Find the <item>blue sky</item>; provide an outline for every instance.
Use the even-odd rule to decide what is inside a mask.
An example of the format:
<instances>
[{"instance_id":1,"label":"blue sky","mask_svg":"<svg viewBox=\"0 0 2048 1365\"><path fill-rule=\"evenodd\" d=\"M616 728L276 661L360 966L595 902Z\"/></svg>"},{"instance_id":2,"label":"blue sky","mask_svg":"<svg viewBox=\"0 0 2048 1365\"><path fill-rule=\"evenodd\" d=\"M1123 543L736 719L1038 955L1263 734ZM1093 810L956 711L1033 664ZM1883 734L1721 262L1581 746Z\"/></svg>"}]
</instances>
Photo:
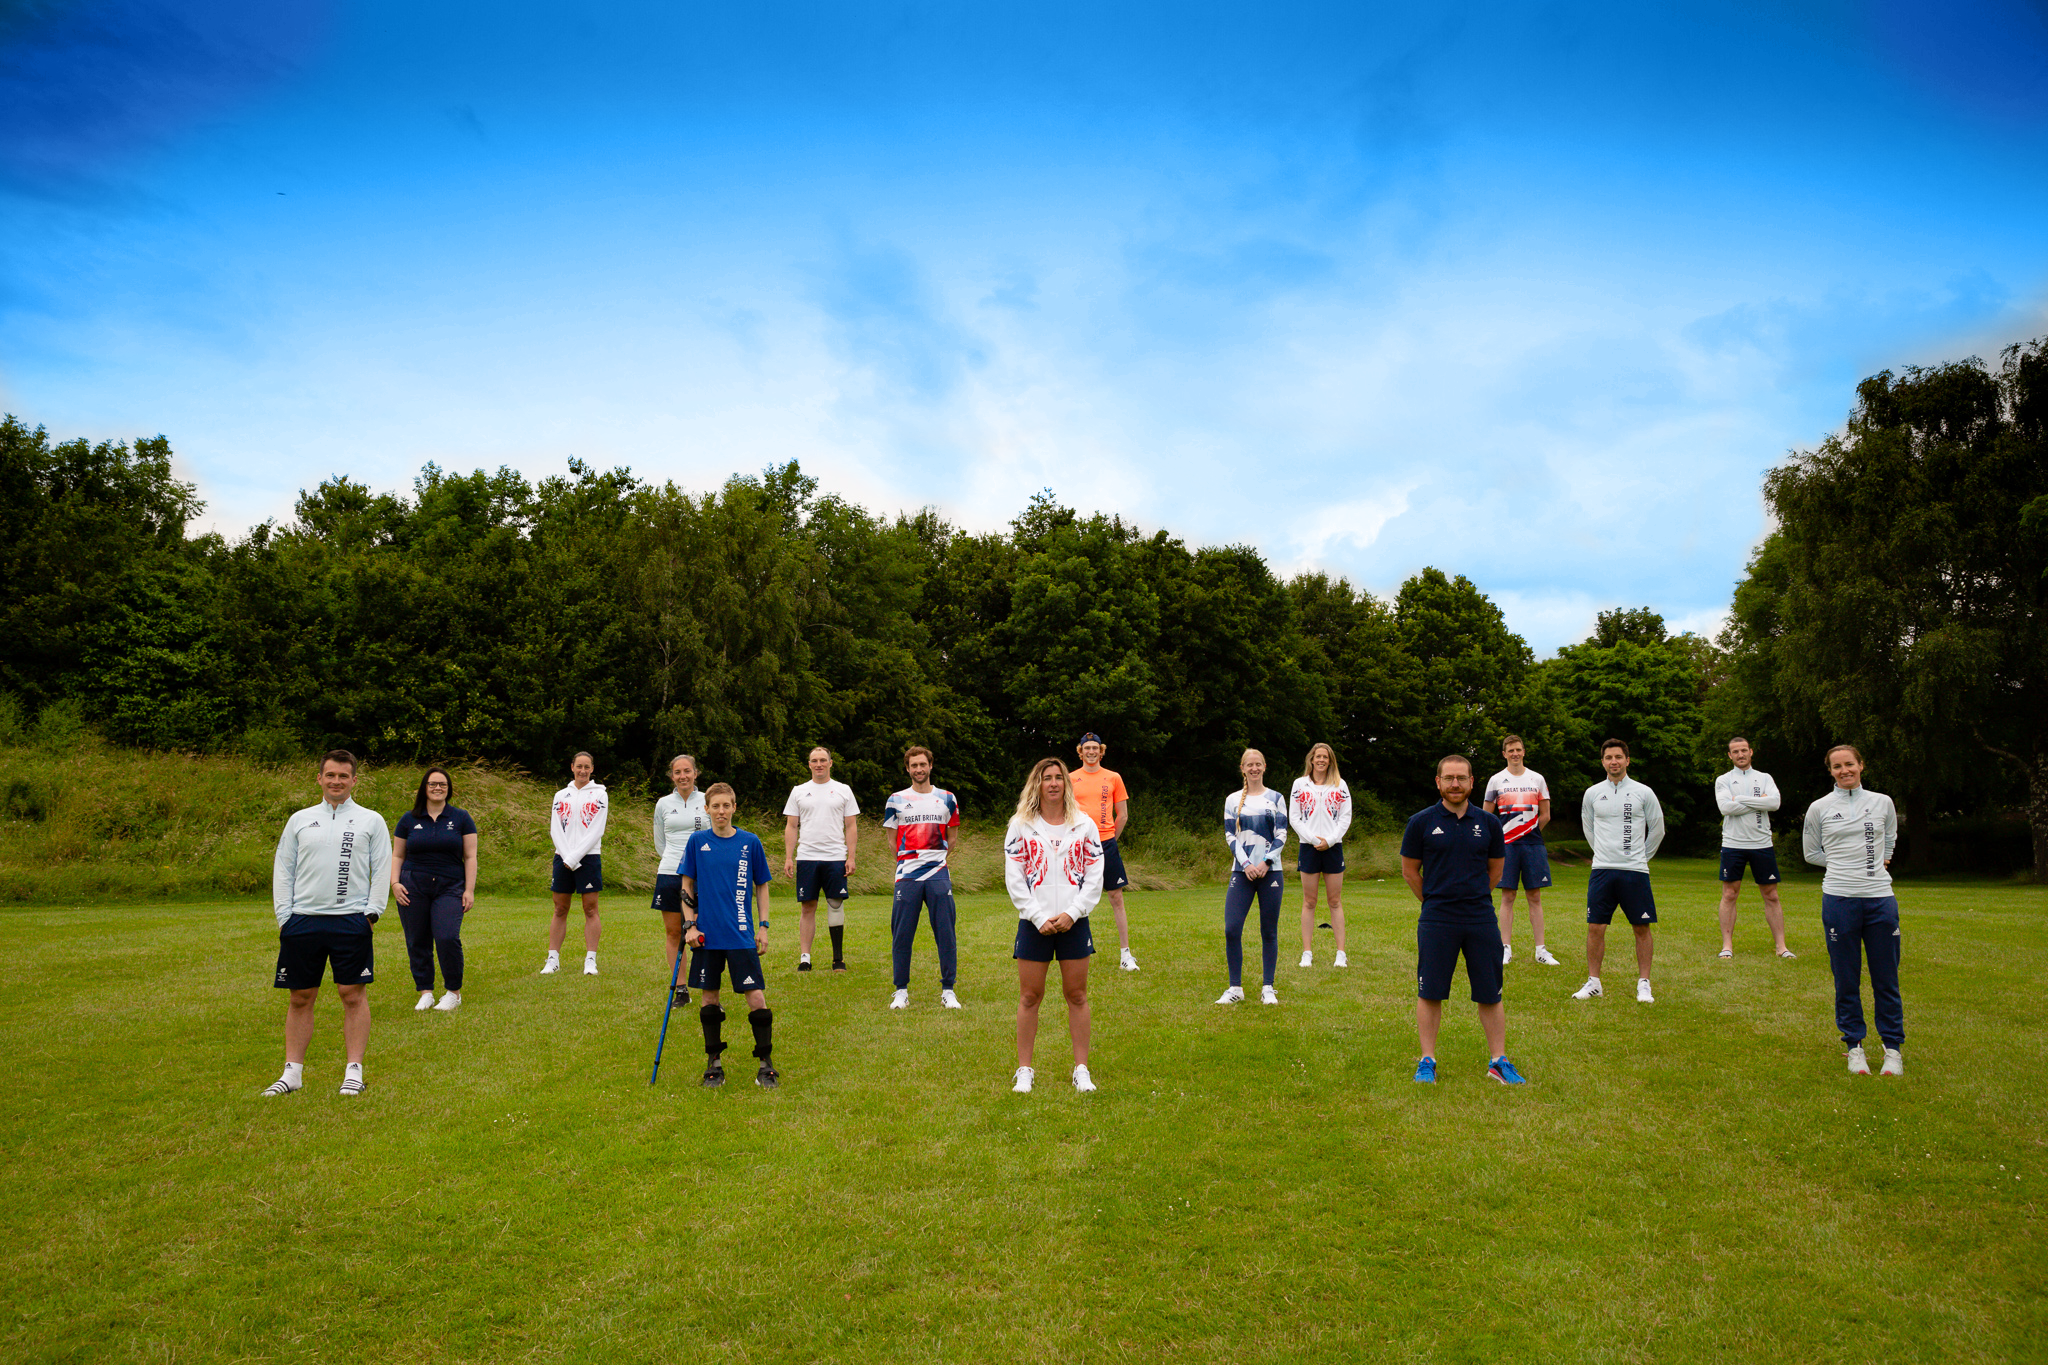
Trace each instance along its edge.
<instances>
[{"instance_id":1,"label":"blue sky","mask_svg":"<svg viewBox=\"0 0 2048 1365\"><path fill-rule=\"evenodd\" d=\"M0 0L0 407L63 437L167 434L220 530L237 535L333 472L404 490L422 463L557 473L571 454L701 490L786 458L878 512L936 505L970 528L1001 526L1044 486L1074 507L1117 511L1199 543L1252 542L1280 569L1325 568L1384 594L1425 563L1472 576L1541 653L1585 635L1598 608L1648 604L1684 626L1713 626L1763 525L1760 472L1840 425L1860 377L2048 335L2048 0L1759 6L1018 4L466 5Z\"/></svg>"}]
</instances>

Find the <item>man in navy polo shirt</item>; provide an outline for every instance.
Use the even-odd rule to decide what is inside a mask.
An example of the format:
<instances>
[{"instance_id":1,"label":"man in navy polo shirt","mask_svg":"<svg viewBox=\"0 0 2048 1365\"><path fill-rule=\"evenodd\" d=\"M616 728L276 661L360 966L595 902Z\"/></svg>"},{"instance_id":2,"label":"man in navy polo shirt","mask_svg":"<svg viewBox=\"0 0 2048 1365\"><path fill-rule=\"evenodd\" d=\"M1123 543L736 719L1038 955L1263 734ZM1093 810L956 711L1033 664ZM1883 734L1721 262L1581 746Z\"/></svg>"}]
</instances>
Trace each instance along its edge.
<instances>
[{"instance_id":1,"label":"man in navy polo shirt","mask_svg":"<svg viewBox=\"0 0 2048 1365\"><path fill-rule=\"evenodd\" d=\"M1422 1054L1413 1079L1427 1084L1436 1081L1436 1048L1444 1001L1448 998L1458 957L1462 953L1491 1059L1487 1074L1504 1085L1526 1083L1506 1056L1502 953L1490 890L1500 877L1505 857L1504 831L1497 817L1472 804L1473 766L1464 755L1450 755L1438 760L1435 779L1441 800L1409 819L1400 848L1402 876L1422 904L1418 925L1418 1030Z\"/></svg>"}]
</instances>

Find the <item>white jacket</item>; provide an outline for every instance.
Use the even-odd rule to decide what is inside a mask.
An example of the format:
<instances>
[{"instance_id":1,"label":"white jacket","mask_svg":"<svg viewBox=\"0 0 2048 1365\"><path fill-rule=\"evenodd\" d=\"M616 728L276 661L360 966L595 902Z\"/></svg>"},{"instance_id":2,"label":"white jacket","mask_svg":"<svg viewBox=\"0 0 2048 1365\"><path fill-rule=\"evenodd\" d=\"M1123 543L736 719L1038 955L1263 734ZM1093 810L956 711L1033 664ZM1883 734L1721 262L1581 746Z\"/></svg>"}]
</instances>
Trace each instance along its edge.
<instances>
[{"instance_id":1,"label":"white jacket","mask_svg":"<svg viewBox=\"0 0 2048 1365\"><path fill-rule=\"evenodd\" d=\"M693 790L687 802L672 791L659 799L654 808L652 827L653 846L659 861L656 875L677 875L681 858L689 835L711 827L702 790Z\"/></svg>"},{"instance_id":2,"label":"white jacket","mask_svg":"<svg viewBox=\"0 0 2048 1365\"><path fill-rule=\"evenodd\" d=\"M1803 824L1803 855L1806 862L1825 868L1822 885L1823 894L1850 897L1874 898L1892 895L1892 881L1886 865L1897 845L1897 817L1890 797L1860 787L1846 792L1838 787L1809 806Z\"/></svg>"},{"instance_id":3,"label":"white jacket","mask_svg":"<svg viewBox=\"0 0 2048 1365\"><path fill-rule=\"evenodd\" d=\"M1733 769L1716 779L1715 792L1718 807L1724 818L1722 847L1737 849L1773 847L1769 812L1780 809L1782 798L1771 776L1753 768Z\"/></svg>"},{"instance_id":4,"label":"white jacket","mask_svg":"<svg viewBox=\"0 0 2048 1365\"><path fill-rule=\"evenodd\" d=\"M1319 838L1332 847L1341 844L1351 824L1353 809L1348 783L1340 779L1335 785L1319 786L1306 776L1296 778L1291 788L1289 818L1290 827L1303 848L1314 848Z\"/></svg>"},{"instance_id":5,"label":"white jacket","mask_svg":"<svg viewBox=\"0 0 2048 1365\"><path fill-rule=\"evenodd\" d=\"M336 807L323 802L294 813L288 820L276 850L273 867L273 908L280 928L294 914L328 916L357 914L382 915L388 904L392 845L384 817L349 799Z\"/></svg>"},{"instance_id":6,"label":"white jacket","mask_svg":"<svg viewBox=\"0 0 2048 1365\"><path fill-rule=\"evenodd\" d=\"M601 845L607 814L607 797L604 785L593 780L580 788L572 784L559 790L553 798L550 821L550 830L554 848L565 867L575 871L585 856L602 853Z\"/></svg>"},{"instance_id":7,"label":"white jacket","mask_svg":"<svg viewBox=\"0 0 2048 1365\"><path fill-rule=\"evenodd\" d=\"M1097 826L1089 816L1075 811L1072 825L1050 825L1040 816L1027 823L1013 817L1007 829L1005 843L1005 886L1021 918L1040 928L1056 915L1067 914L1077 921L1088 916L1102 893L1103 853Z\"/></svg>"},{"instance_id":8,"label":"white jacket","mask_svg":"<svg viewBox=\"0 0 2048 1365\"><path fill-rule=\"evenodd\" d=\"M1654 791L1626 776L1618 784L1604 779L1586 790L1582 803L1582 830L1593 851L1592 868L1647 872L1649 860L1654 856L1665 834L1665 821Z\"/></svg>"}]
</instances>

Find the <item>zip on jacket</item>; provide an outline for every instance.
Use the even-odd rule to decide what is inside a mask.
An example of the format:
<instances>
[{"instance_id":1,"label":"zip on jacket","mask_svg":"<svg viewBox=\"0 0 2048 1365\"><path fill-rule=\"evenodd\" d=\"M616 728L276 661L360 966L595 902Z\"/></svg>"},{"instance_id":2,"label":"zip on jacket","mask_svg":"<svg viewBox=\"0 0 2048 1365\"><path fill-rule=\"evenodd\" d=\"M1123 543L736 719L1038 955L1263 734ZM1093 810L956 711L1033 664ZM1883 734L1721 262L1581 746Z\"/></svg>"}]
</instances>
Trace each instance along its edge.
<instances>
[{"instance_id":1,"label":"zip on jacket","mask_svg":"<svg viewBox=\"0 0 2048 1365\"><path fill-rule=\"evenodd\" d=\"M1290 828L1303 847L1313 848L1317 839L1325 840L1331 848L1342 843L1352 821L1353 809L1348 784L1342 780L1333 785L1318 786L1307 776L1295 778L1290 795L1289 818Z\"/></svg>"},{"instance_id":2,"label":"zip on jacket","mask_svg":"<svg viewBox=\"0 0 2048 1365\"><path fill-rule=\"evenodd\" d=\"M1069 914L1076 922L1088 916L1102 894L1103 854L1098 829L1089 816L1076 812L1071 825L1054 825L1037 816L1028 822L1013 817L1005 834L1005 885L1022 918L1041 928L1056 915Z\"/></svg>"},{"instance_id":3,"label":"zip on jacket","mask_svg":"<svg viewBox=\"0 0 2048 1365\"><path fill-rule=\"evenodd\" d=\"M1848 792L1838 788L1808 806L1803 825L1803 855L1806 862L1825 868L1821 890L1827 895L1868 898L1892 895L1892 880L1886 865L1897 846L1897 816L1890 797L1858 787Z\"/></svg>"},{"instance_id":4,"label":"zip on jacket","mask_svg":"<svg viewBox=\"0 0 2048 1365\"><path fill-rule=\"evenodd\" d=\"M337 806L322 802L291 815L279 841L273 862L273 909L281 928L292 915L344 916L354 914L381 915L388 904L392 844L383 816L349 799Z\"/></svg>"},{"instance_id":5,"label":"zip on jacket","mask_svg":"<svg viewBox=\"0 0 2048 1365\"><path fill-rule=\"evenodd\" d=\"M1582 830L1593 851L1592 868L1648 872L1648 862L1655 855L1666 830L1660 804L1650 788L1626 776L1618 783L1604 780L1588 788L1582 800Z\"/></svg>"},{"instance_id":6,"label":"zip on jacket","mask_svg":"<svg viewBox=\"0 0 2048 1365\"><path fill-rule=\"evenodd\" d=\"M653 846L658 858L657 875L676 875L689 835L711 827L703 793L694 790L686 801L672 791L659 799L654 808L652 827Z\"/></svg>"},{"instance_id":7,"label":"zip on jacket","mask_svg":"<svg viewBox=\"0 0 2048 1365\"><path fill-rule=\"evenodd\" d=\"M593 780L579 788L573 784L561 788L553 798L550 823L550 831L555 851L566 868L577 869L585 856L602 853L601 845L607 814L607 799L604 785Z\"/></svg>"},{"instance_id":8,"label":"zip on jacket","mask_svg":"<svg viewBox=\"0 0 2048 1365\"><path fill-rule=\"evenodd\" d=\"M1782 798L1771 776L1753 768L1746 770L1736 768L1718 778L1715 784L1716 803L1724 819L1722 846L1729 848L1772 848L1771 826L1768 813L1780 809Z\"/></svg>"}]
</instances>

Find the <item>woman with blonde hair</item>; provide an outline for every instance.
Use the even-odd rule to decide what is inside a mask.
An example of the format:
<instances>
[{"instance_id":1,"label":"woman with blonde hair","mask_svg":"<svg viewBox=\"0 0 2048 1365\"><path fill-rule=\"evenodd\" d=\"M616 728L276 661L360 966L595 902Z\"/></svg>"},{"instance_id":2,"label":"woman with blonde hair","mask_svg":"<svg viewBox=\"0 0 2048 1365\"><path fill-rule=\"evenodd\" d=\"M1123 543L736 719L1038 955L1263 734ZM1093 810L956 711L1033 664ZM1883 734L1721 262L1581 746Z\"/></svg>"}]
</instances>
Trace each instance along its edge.
<instances>
[{"instance_id":1,"label":"woman with blonde hair","mask_svg":"<svg viewBox=\"0 0 2048 1365\"><path fill-rule=\"evenodd\" d=\"M675 979L675 965L683 946L685 907L680 866L690 835L712 828L704 793L696 789L698 773L695 757L688 754L677 754L667 769L674 790L658 799L652 816L652 839L658 862L651 906L663 916L667 952ZM691 1003L687 985L678 980L674 993L675 1006Z\"/></svg>"},{"instance_id":2,"label":"woman with blonde hair","mask_svg":"<svg viewBox=\"0 0 2048 1365\"><path fill-rule=\"evenodd\" d=\"M1033 1061L1039 1013L1051 961L1059 959L1073 1060L1072 1083L1083 1094L1096 1090L1087 1066L1091 1021L1086 992L1088 961L1094 950L1088 916L1102 894L1103 856L1098 826L1075 802L1068 771L1060 760L1048 757L1035 765L1025 783L1005 836L1005 882L1020 919L1013 952L1018 968L1020 996L1017 1018L1017 1066L1012 1091L1030 1093L1035 1075Z\"/></svg>"},{"instance_id":3,"label":"woman with blonde hair","mask_svg":"<svg viewBox=\"0 0 2048 1365\"><path fill-rule=\"evenodd\" d=\"M1225 897L1224 918L1229 985L1216 1004L1242 1003L1243 931L1254 897L1259 904L1263 971L1262 1003L1279 1004L1273 981L1277 964L1279 915L1284 891L1284 875L1280 860L1288 832L1288 801L1262 784L1267 762L1258 750L1246 749L1240 759L1243 786L1224 801L1224 834L1233 859L1233 872Z\"/></svg>"},{"instance_id":4,"label":"woman with blonde hair","mask_svg":"<svg viewBox=\"0 0 2048 1365\"><path fill-rule=\"evenodd\" d=\"M1341 898L1345 864L1343 840L1352 820L1351 797L1330 744L1318 742L1307 752L1302 775L1294 781L1290 795L1290 820L1298 842L1298 867L1303 889L1301 968L1311 966L1319 881L1328 898L1329 912L1336 945L1335 967L1346 968L1346 930Z\"/></svg>"}]
</instances>

